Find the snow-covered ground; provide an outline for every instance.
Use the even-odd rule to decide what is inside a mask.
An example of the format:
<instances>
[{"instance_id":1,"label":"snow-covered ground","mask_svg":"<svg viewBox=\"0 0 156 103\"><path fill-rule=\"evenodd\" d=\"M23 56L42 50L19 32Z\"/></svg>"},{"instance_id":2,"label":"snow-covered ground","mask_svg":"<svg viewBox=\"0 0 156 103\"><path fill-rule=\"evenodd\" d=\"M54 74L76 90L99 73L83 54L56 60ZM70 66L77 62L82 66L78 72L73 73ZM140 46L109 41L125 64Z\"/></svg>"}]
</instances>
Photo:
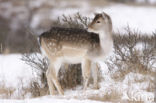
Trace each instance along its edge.
<instances>
[{"instance_id":1,"label":"snow-covered ground","mask_svg":"<svg viewBox=\"0 0 156 103\"><path fill-rule=\"evenodd\" d=\"M65 99L55 98L48 96L46 97L45 97L33 99L18 100L0 100L0 103L105 103L103 102L97 101L88 100L84 100L70 99ZM109 102L105 102L106 103L111 103Z\"/></svg>"},{"instance_id":2,"label":"snow-covered ground","mask_svg":"<svg viewBox=\"0 0 156 103\"><path fill-rule=\"evenodd\" d=\"M86 103L101 103L97 101L92 101L88 98L93 99L97 98L99 100L110 98L117 99L117 98L121 98L121 100L130 100L137 99L145 101L153 101L154 97L154 93L146 91L147 88L150 88L151 84L150 80L154 80L154 78L149 76L150 75L145 75L134 73L130 73L126 75L125 79L121 82L117 82L110 77L112 71L109 71L107 67L104 63L101 62L101 67L103 79L102 80L99 84L100 88L97 90L91 89L92 84L84 93L81 86L76 87L74 90L72 89L65 90L65 95L63 96L55 95L57 96L47 96L40 98L32 99L27 99L23 101L21 100L13 100L15 101L9 100L0 100L0 103L13 103L11 102L18 103L26 103L24 102L33 103L46 103L54 101L60 103L73 103L71 102L77 103L81 103L79 102ZM11 98L16 98L21 95L19 94L22 90L21 87L29 87L29 84L33 78L34 80L35 78L31 67L27 65L22 61L21 62L22 55L18 54L13 54L15 55L1 55L0 58L0 82L1 84L5 83L5 87L12 88L16 89ZM134 81L138 81L143 80L144 78L145 82L141 82L139 83ZM25 98L29 98L32 96L30 95L29 95ZM21 84L21 80L23 81ZM1 97L3 97L3 95L0 96ZM106 96L111 96L109 97Z\"/></svg>"},{"instance_id":3,"label":"snow-covered ground","mask_svg":"<svg viewBox=\"0 0 156 103\"><path fill-rule=\"evenodd\" d=\"M26 83L24 85L30 84L29 83L30 81L33 77L32 69L26 64L20 59L22 58L20 54L13 54L11 55L0 55L0 80L1 82L5 82L6 85L5 86L9 88L10 87L18 88L19 84L21 84L21 80Z\"/></svg>"}]
</instances>

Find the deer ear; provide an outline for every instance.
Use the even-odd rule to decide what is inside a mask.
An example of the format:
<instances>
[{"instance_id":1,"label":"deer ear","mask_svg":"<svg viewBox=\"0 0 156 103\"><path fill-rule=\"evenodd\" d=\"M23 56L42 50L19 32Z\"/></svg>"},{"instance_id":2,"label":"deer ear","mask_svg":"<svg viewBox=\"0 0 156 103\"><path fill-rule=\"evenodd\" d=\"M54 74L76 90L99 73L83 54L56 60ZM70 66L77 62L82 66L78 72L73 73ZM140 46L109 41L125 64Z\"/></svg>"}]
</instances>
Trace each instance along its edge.
<instances>
[{"instance_id":1,"label":"deer ear","mask_svg":"<svg viewBox=\"0 0 156 103\"><path fill-rule=\"evenodd\" d=\"M102 12L102 17L105 18L106 18L106 13L104 12Z\"/></svg>"}]
</instances>

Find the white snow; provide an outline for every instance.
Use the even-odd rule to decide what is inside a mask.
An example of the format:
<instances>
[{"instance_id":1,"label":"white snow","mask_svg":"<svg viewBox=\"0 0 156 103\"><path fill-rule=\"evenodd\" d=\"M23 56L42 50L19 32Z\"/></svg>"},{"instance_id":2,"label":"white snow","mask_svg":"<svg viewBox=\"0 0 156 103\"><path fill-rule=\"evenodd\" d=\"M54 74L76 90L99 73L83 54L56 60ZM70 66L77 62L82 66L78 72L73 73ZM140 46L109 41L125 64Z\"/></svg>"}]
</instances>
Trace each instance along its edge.
<instances>
[{"instance_id":1,"label":"white snow","mask_svg":"<svg viewBox=\"0 0 156 103\"><path fill-rule=\"evenodd\" d=\"M155 20L156 16L156 8L154 7L136 7L132 6L118 5L112 5L114 6L107 7L103 9L103 11L107 12L112 18L113 25L114 27L114 31L116 32L120 31L118 32L124 32L125 27L129 26L131 30L135 30L143 33L150 33L150 34L155 31L156 31L156 18ZM97 11L102 11L100 8L100 10L98 9Z\"/></svg>"},{"instance_id":2,"label":"white snow","mask_svg":"<svg viewBox=\"0 0 156 103\"><path fill-rule=\"evenodd\" d=\"M21 81L24 82L24 86L28 86L29 83L32 78L34 78L33 75L31 67L24 63L21 59L22 58L21 54L14 54L10 55L0 55L0 82L5 82L5 86L8 87L18 88L19 84L21 84Z\"/></svg>"},{"instance_id":3,"label":"white snow","mask_svg":"<svg viewBox=\"0 0 156 103\"><path fill-rule=\"evenodd\" d=\"M83 100L71 99L67 99L53 98L49 96L50 97L45 97L33 99L18 100L0 100L0 103L111 103L109 102L103 102L97 101L87 100Z\"/></svg>"}]
</instances>

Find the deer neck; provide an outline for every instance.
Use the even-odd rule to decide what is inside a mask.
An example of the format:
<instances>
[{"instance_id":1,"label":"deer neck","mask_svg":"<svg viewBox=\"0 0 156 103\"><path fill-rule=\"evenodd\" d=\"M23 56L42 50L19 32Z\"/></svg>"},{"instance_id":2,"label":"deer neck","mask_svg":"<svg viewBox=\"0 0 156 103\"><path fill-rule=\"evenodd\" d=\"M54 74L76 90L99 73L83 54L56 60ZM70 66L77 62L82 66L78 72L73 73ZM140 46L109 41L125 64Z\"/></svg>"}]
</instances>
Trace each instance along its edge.
<instances>
[{"instance_id":1,"label":"deer neck","mask_svg":"<svg viewBox=\"0 0 156 103\"><path fill-rule=\"evenodd\" d=\"M102 55L103 53L106 54L111 51L111 50L113 46L113 44L112 35L110 31L99 31L99 34L100 44Z\"/></svg>"}]
</instances>

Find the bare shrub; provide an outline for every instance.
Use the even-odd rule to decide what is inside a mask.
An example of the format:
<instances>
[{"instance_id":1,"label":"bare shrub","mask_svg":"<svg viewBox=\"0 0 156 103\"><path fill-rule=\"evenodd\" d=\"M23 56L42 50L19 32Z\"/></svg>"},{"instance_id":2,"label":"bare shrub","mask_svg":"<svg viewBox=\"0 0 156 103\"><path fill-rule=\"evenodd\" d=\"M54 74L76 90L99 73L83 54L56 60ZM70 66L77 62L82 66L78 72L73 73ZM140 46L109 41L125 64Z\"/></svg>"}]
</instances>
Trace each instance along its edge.
<instances>
[{"instance_id":1,"label":"bare shrub","mask_svg":"<svg viewBox=\"0 0 156 103\"><path fill-rule=\"evenodd\" d=\"M64 27L69 28L77 28L86 29L88 25L91 21L93 19L86 17L83 16L79 13L77 13L72 16L68 15L70 16L62 15L62 17L57 17L59 18L55 21L54 21L52 26Z\"/></svg>"},{"instance_id":2,"label":"bare shrub","mask_svg":"<svg viewBox=\"0 0 156 103\"><path fill-rule=\"evenodd\" d=\"M129 29L127 29L127 34L120 36L122 35L114 35L114 57L113 57L108 61L107 62L109 70L116 69L114 73L111 75L114 80L119 81L123 81L128 73L136 73L144 75L148 75L154 78L154 77L156 70L155 64L156 62L156 40L156 36L154 33L153 36L148 36L142 35L137 32L133 32ZM154 85L154 80L150 78L149 77L147 81L150 81L151 84L150 85L148 89L147 87L147 91L153 92L155 88ZM134 82L141 82L146 81L146 79L142 80L136 78L136 81Z\"/></svg>"},{"instance_id":3,"label":"bare shrub","mask_svg":"<svg viewBox=\"0 0 156 103\"><path fill-rule=\"evenodd\" d=\"M48 67L48 60L46 58L42 58L40 54L35 53L33 54L24 54L22 58L23 61L25 61L25 63L31 66L33 70L36 74L38 79L36 81L36 79L32 81L31 85L30 83L31 87L31 92L34 97L43 95L39 92L42 92L43 88L45 90L48 88L47 83L46 75L46 71Z\"/></svg>"}]
</instances>

